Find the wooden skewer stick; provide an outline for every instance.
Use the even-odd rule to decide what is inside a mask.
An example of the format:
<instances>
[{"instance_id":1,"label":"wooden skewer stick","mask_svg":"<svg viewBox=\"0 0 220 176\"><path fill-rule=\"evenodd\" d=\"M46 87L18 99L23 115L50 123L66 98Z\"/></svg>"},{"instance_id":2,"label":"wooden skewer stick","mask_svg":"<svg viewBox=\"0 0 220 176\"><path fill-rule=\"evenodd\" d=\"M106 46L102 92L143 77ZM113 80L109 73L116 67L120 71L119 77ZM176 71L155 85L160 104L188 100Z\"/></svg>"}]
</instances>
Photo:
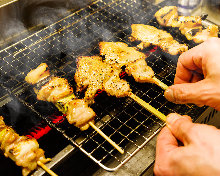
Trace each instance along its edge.
<instances>
[{"instance_id":1,"label":"wooden skewer stick","mask_svg":"<svg viewBox=\"0 0 220 176\"><path fill-rule=\"evenodd\" d=\"M147 103L137 96L132 93L130 93L129 96L131 98L143 107L156 116L163 121L166 122L166 116L162 113L153 107L148 103Z\"/></svg>"},{"instance_id":2,"label":"wooden skewer stick","mask_svg":"<svg viewBox=\"0 0 220 176\"><path fill-rule=\"evenodd\" d=\"M154 83L161 87L161 88L165 90L169 87L168 86L155 77L151 78L153 79Z\"/></svg>"},{"instance_id":3,"label":"wooden skewer stick","mask_svg":"<svg viewBox=\"0 0 220 176\"><path fill-rule=\"evenodd\" d=\"M159 86L164 90L168 89L168 86L155 77L153 77L154 83L158 85ZM190 106L186 104L187 107L192 108Z\"/></svg>"},{"instance_id":4,"label":"wooden skewer stick","mask_svg":"<svg viewBox=\"0 0 220 176\"><path fill-rule=\"evenodd\" d=\"M55 105L59 110L60 111L65 114L67 111L68 107L67 107L69 102L76 97L75 96L74 94L73 94L58 101ZM106 140L115 148L122 154L124 153L124 150L123 150L114 142L106 135L98 128L91 122L89 122L89 125L95 130Z\"/></svg>"},{"instance_id":5,"label":"wooden skewer stick","mask_svg":"<svg viewBox=\"0 0 220 176\"><path fill-rule=\"evenodd\" d=\"M124 154L124 150L122 149L113 141L107 136L97 127L91 122L89 122L89 125L95 130L106 140L115 148L122 154Z\"/></svg>"},{"instance_id":6,"label":"wooden skewer stick","mask_svg":"<svg viewBox=\"0 0 220 176\"><path fill-rule=\"evenodd\" d=\"M37 161L37 164L41 167L49 174L52 176L59 176L56 174L45 165L40 161Z\"/></svg>"}]
</instances>

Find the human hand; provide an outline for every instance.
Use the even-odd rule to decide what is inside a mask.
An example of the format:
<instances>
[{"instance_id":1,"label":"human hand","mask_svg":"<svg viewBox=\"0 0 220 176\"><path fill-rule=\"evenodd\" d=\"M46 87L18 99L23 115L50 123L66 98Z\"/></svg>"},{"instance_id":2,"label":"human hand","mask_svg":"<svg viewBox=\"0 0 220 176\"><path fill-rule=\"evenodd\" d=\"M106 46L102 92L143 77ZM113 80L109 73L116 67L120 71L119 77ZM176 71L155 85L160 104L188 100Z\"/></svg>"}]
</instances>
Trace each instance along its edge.
<instances>
[{"instance_id":1,"label":"human hand","mask_svg":"<svg viewBox=\"0 0 220 176\"><path fill-rule=\"evenodd\" d=\"M170 114L167 118L167 126L162 129L157 139L156 153L156 157L154 169L155 176L204 176L211 175L213 176L220 175L220 130L212 126L201 124L194 124L189 116L183 116L176 114ZM178 143L178 140L182 142L181 147Z\"/></svg>"},{"instance_id":2,"label":"human hand","mask_svg":"<svg viewBox=\"0 0 220 176\"><path fill-rule=\"evenodd\" d=\"M174 85L170 86L165 92L164 94L167 99L172 102L182 104L189 103L193 103L199 105L207 105L212 107L216 109L216 110L220 110L220 38L212 38L182 54L179 58L177 66L176 73L174 81Z\"/></svg>"}]
</instances>

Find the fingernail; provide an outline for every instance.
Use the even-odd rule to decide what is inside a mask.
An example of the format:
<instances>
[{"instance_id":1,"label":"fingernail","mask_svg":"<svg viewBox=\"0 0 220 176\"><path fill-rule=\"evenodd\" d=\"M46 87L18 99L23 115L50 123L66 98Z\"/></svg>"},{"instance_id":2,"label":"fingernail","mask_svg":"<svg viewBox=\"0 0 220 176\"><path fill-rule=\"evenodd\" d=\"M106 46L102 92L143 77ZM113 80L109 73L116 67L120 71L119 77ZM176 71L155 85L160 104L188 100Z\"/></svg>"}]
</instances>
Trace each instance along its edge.
<instances>
[{"instance_id":1,"label":"fingernail","mask_svg":"<svg viewBox=\"0 0 220 176\"><path fill-rule=\"evenodd\" d=\"M164 94L167 100L172 101L172 103L175 99L174 98L173 90L169 88L165 91L165 93Z\"/></svg>"},{"instance_id":2,"label":"fingernail","mask_svg":"<svg viewBox=\"0 0 220 176\"><path fill-rule=\"evenodd\" d=\"M178 114L172 113L168 115L166 121L167 125L170 126L177 120L180 118Z\"/></svg>"}]
</instances>

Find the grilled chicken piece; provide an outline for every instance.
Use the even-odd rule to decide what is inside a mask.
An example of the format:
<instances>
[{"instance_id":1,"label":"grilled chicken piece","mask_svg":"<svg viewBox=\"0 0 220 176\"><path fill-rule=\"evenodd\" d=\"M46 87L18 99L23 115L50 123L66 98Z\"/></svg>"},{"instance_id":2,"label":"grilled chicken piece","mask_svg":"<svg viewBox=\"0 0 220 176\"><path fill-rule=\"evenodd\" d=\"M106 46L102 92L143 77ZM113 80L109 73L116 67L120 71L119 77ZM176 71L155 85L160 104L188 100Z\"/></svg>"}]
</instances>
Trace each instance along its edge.
<instances>
[{"instance_id":1,"label":"grilled chicken piece","mask_svg":"<svg viewBox=\"0 0 220 176\"><path fill-rule=\"evenodd\" d=\"M128 94L131 90L130 91L130 86L124 81L119 79L119 74L122 70L117 67L111 66L106 63L103 62L101 57L97 56L83 56L79 58L78 59L78 66L77 71L75 74L75 80L77 84L78 90L80 91L86 88L87 88L86 92L85 93L85 101L89 103L90 104L94 103L94 101L95 95L98 90L104 90L108 93L106 94L112 95L118 97L122 97Z\"/></svg>"},{"instance_id":2,"label":"grilled chicken piece","mask_svg":"<svg viewBox=\"0 0 220 176\"><path fill-rule=\"evenodd\" d=\"M172 27L179 27L180 29L181 30L186 27L187 28L194 28L200 26L202 26L202 21L201 16L179 16L179 17L173 20L172 23Z\"/></svg>"},{"instance_id":3,"label":"grilled chicken piece","mask_svg":"<svg viewBox=\"0 0 220 176\"><path fill-rule=\"evenodd\" d=\"M120 66L120 67L127 64L127 63L131 63L137 60L146 58L146 56L145 54L138 51L137 50L135 47L127 47L129 46L125 43L121 42L100 42L99 44L100 50L100 54L104 56L105 56L105 62L109 64L116 64Z\"/></svg>"},{"instance_id":4,"label":"grilled chicken piece","mask_svg":"<svg viewBox=\"0 0 220 176\"><path fill-rule=\"evenodd\" d=\"M142 83L148 82L153 83L154 83L154 80L152 79L154 76L154 72L151 67L149 67L144 59L142 59L137 61L133 63L132 63L127 66L125 72L126 70L126 73L130 76L132 75L134 77L135 81Z\"/></svg>"},{"instance_id":5,"label":"grilled chicken piece","mask_svg":"<svg viewBox=\"0 0 220 176\"><path fill-rule=\"evenodd\" d=\"M104 89L108 94L109 95L119 97L124 97L128 96L129 92L131 92L129 84L124 80L120 79L119 75L121 71L120 69L115 69L109 80L105 81L104 84Z\"/></svg>"},{"instance_id":6,"label":"grilled chicken piece","mask_svg":"<svg viewBox=\"0 0 220 176\"><path fill-rule=\"evenodd\" d=\"M214 25L211 25L209 26L205 29L200 32L199 32L193 37L193 41L197 43L200 43L207 40L212 37L218 37L218 26Z\"/></svg>"},{"instance_id":7,"label":"grilled chicken piece","mask_svg":"<svg viewBox=\"0 0 220 176\"><path fill-rule=\"evenodd\" d=\"M60 99L65 97L73 93L73 89L70 86L67 79L56 77L52 77L52 78L49 82L42 86L40 90L36 92L37 94L37 99L40 100L46 101L50 102L55 103Z\"/></svg>"},{"instance_id":8,"label":"grilled chicken piece","mask_svg":"<svg viewBox=\"0 0 220 176\"><path fill-rule=\"evenodd\" d=\"M25 78L25 81L29 83L30 84L34 85L35 84L41 80L42 80L49 76L50 74L49 69L48 71L48 67L46 63L43 63L41 64L35 69L29 72Z\"/></svg>"},{"instance_id":9,"label":"grilled chicken piece","mask_svg":"<svg viewBox=\"0 0 220 176\"><path fill-rule=\"evenodd\" d=\"M126 70L125 70L130 77L132 75L137 82L153 82L152 78L154 77L154 73L151 67L147 66L147 64L145 60L146 56L145 54L140 52L135 49L135 47L128 47L128 45L122 42L100 42L99 47L100 45L100 54L104 56L105 56L105 58L104 62L108 63L108 64L116 66L121 68L122 66L126 66Z\"/></svg>"},{"instance_id":10,"label":"grilled chicken piece","mask_svg":"<svg viewBox=\"0 0 220 176\"><path fill-rule=\"evenodd\" d=\"M209 38L212 37L217 37L218 35L218 26L214 25L210 25L208 28L203 30L202 23L202 17L200 16L178 16L178 14L177 7L173 6L166 6L162 8L155 13L155 16L159 24L163 26L172 27L178 27L182 34L185 35L188 40L192 40L197 43L199 43L203 42Z\"/></svg>"},{"instance_id":11,"label":"grilled chicken piece","mask_svg":"<svg viewBox=\"0 0 220 176\"><path fill-rule=\"evenodd\" d=\"M56 77L52 77L49 81L49 82L44 85L39 89L41 90L34 89L36 94L37 94L37 99L50 102L55 103L60 99L69 95L73 93L73 89L70 86L67 80L63 78ZM42 63L35 69L28 73L26 77L25 76L25 81L33 85L46 78L50 76L50 73L48 67L46 63Z\"/></svg>"},{"instance_id":12,"label":"grilled chicken piece","mask_svg":"<svg viewBox=\"0 0 220 176\"><path fill-rule=\"evenodd\" d=\"M54 103L55 105L59 103L63 108L64 106L67 108L67 112L63 112L67 115L66 117L69 123L74 125L82 130L86 130L89 126L87 122L94 121L95 113L92 109L88 107L88 105L84 100L80 99L76 99L73 93L73 88L71 87L66 79L53 76L52 76L49 81L38 90L35 90L35 91L37 95L37 99ZM31 76L41 77L42 73L46 70L49 72L47 69L48 66L44 63L43 63L35 69L31 71L31 74L28 74L25 80L27 81L31 80ZM47 74L47 77L51 75ZM36 84L39 81L35 81ZM43 67L44 69L41 68ZM39 79L42 80L44 79ZM28 82L31 83L33 82Z\"/></svg>"},{"instance_id":13,"label":"grilled chicken piece","mask_svg":"<svg viewBox=\"0 0 220 176\"><path fill-rule=\"evenodd\" d=\"M162 8L155 13L155 16L160 25L165 26L171 26L173 25L173 21L177 19L178 18L178 14L177 7L175 6L164 6L166 7Z\"/></svg>"},{"instance_id":14,"label":"grilled chicken piece","mask_svg":"<svg viewBox=\"0 0 220 176\"><path fill-rule=\"evenodd\" d=\"M184 44L180 44L175 40L173 38L170 34L165 31L158 29L152 26L141 24L131 24L132 32L130 39L132 41L141 41L141 43L137 46L139 49L143 49L151 45L151 44L154 45L158 46L163 50L171 54L171 55L175 55L180 54L188 50L188 46L187 46Z\"/></svg>"},{"instance_id":15,"label":"grilled chicken piece","mask_svg":"<svg viewBox=\"0 0 220 176\"><path fill-rule=\"evenodd\" d=\"M72 124L77 127L80 128L81 131L87 130L89 127L89 126L88 122L94 122L94 118L96 114L95 113L91 108L89 108L87 104L84 100L80 99L74 99L68 103L68 109L66 115L68 116L66 117L69 123Z\"/></svg>"},{"instance_id":16,"label":"grilled chicken piece","mask_svg":"<svg viewBox=\"0 0 220 176\"><path fill-rule=\"evenodd\" d=\"M29 173L37 168L37 161L41 161L43 163L50 161L50 159L46 159L44 155L44 151L38 147L40 146L36 140L37 139L29 139L28 137L24 136L20 136L11 128L5 125L4 121L2 116L0 116L0 142L1 150L3 151L5 156L8 157L13 160L16 164L17 165L22 167L22 174L23 176L27 176Z\"/></svg>"}]
</instances>

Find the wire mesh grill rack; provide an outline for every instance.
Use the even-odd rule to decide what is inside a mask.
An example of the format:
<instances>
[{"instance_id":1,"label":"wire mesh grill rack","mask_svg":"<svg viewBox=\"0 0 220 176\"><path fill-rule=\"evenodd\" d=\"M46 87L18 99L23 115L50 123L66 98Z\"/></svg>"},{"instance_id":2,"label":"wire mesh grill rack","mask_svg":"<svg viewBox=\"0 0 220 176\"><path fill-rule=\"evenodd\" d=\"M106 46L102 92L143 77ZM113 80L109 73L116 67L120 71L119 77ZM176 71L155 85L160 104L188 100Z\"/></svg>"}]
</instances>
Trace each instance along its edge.
<instances>
[{"instance_id":1,"label":"wire mesh grill rack","mask_svg":"<svg viewBox=\"0 0 220 176\"><path fill-rule=\"evenodd\" d=\"M0 101L2 101L7 97L8 91L15 95L17 94L17 98L50 124L54 128L60 132L72 143L103 168L109 171L113 171L119 168L133 156L153 137L159 132L164 123L146 110L134 102L129 98L120 98L110 97L103 93L96 97L96 102L92 107L97 114L96 125L107 135L121 147L125 150L125 154L121 155L107 142L94 131L90 129L85 132L81 132L66 121L57 125L51 123L48 117L52 114L60 112L51 104L46 102L38 101L31 87L24 82L25 75L32 69L37 67L40 63L45 62L48 64L51 70L56 70L56 75L67 78L71 85L75 88L74 75L76 68L76 57L84 55L99 55L98 43L101 41L118 41L125 42L130 45L135 46L127 40L131 32L130 26L134 23L149 24L160 28L153 16L160 6L156 6L146 1L124 0L120 1L116 0L109 1L105 0L98 0L89 6L76 12L71 15L44 29L1 51L0 56L0 70L2 87L0 93ZM194 119L202 114L206 108L199 108L193 105L188 106L184 105L176 105L169 102L164 98L162 89L155 85L137 83L129 76L123 77L129 82L134 93L166 115L172 112L189 115ZM158 48L153 53L151 49L143 51L150 56L146 60L149 66L153 68L157 77L167 85L171 85L175 72L175 66L178 56L172 56L163 52ZM186 40L179 32L174 29L166 29L172 34L175 39L182 43L186 43L191 47L195 45ZM18 94L18 90L23 90Z\"/></svg>"}]
</instances>

